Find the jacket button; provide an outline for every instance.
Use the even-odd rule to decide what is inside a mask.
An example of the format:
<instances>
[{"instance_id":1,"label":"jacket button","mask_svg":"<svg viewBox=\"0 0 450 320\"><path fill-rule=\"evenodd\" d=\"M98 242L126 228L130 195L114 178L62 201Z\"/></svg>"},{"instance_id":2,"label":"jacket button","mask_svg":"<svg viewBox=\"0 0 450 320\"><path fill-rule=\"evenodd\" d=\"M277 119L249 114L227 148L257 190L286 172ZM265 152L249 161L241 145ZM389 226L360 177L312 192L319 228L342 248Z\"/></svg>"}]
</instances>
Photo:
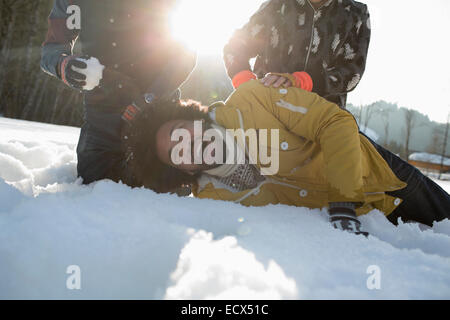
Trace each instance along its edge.
<instances>
[{"instance_id":1,"label":"jacket button","mask_svg":"<svg viewBox=\"0 0 450 320\"><path fill-rule=\"evenodd\" d=\"M299 193L300 197L304 197L303 198L307 196L308 194L307 190L301 190Z\"/></svg>"},{"instance_id":2,"label":"jacket button","mask_svg":"<svg viewBox=\"0 0 450 320\"><path fill-rule=\"evenodd\" d=\"M155 95L151 93L148 93L144 95L144 99L147 104L151 104L155 99Z\"/></svg>"},{"instance_id":3,"label":"jacket button","mask_svg":"<svg viewBox=\"0 0 450 320\"><path fill-rule=\"evenodd\" d=\"M112 44L113 47L116 47L117 45L116 41L115 43L114 41Z\"/></svg>"},{"instance_id":4,"label":"jacket button","mask_svg":"<svg viewBox=\"0 0 450 320\"><path fill-rule=\"evenodd\" d=\"M281 145L281 149L285 151L288 150L289 146L290 145L286 142L282 142Z\"/></svg>"},{"instance_id":5,"label":"jacket button","mask_svg":"<svg viewBox=\"0 0 450 320\"><path fill-rule=\"evenodd\" d=\"M280 89L279 93L285 95L289 92L288 91L287 89Z\"/></svg>"},{"instance_id":6,"label":"jacket button","mask_svg":"<svg viewBox=\"0 0 450 320\"><path fill-rule=\"evenodd\" d=\"M401 199L397 198L394 200L394 205L397 206L401 203Z\"/></svg>"},{"instance_id":7,"label":"jacket button","mask_svg":"<svg viewBox=\"0 0 450 320\"><path fill-rule=\"evenodd\" d=\"M115 19L114 21L114 18L111 18L110 21L110 23L114 23Z\"/></svg>"}]
</instances>

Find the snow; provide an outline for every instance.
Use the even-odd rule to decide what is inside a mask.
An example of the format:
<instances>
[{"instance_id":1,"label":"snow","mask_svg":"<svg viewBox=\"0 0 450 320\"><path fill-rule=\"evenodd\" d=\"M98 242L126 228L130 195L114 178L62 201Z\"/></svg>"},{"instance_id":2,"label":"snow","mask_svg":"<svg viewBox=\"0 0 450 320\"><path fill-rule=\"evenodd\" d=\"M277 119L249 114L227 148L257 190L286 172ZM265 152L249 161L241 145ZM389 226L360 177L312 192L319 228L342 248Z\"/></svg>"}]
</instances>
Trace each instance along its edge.
<instances>
[{"instance_id":1,"label":"snow","mask_svg":"<svg viewBox=\"0 0 450 320\"><path fill-rule=\"evenodd\" d=\"M414 153L409 156L409 160L411 160L425 162L436 164L441 164L442 158L443 157L439 155L422 152L418 153ZM444 157L444 162L442 163L446 166L450 166L450 158L448 158Z\"/></svg>"},{"instance_id":2,"label":"snow","mask_svg":"<svg viewBox=\"0 0 450 320\"><path fill-rule=\"evenodd\" d=\"M448 193L450 193L450 177L448 174L447 176L443 175L443 178L447 180L442 180L432 179L437 183Z\"/></svg>"},{"instance_id":3,"label":"snow","mask_svg":"<svg viewBox=\"0 0 450 320\"><path fill-rule=\"evenodd\" d=\"M327 220L326 211L284 206L269 206L261 208L248 208L232 203L156 194L149 190L134 189L107 180L84 187L76 176L76 146L79 129L0 118L0 299L304 299L450 299L450 221L446 220L435 224L432 228L402 223L397 227L389 223L380 212L375 211L361 218L364 228L372 234L368 239L332 229ZM80 268L81 290L67 289L68 268L74 265ZM367 285L374 265L380 270L380 289L369 290Z\"/></svg>"}]
</instances>

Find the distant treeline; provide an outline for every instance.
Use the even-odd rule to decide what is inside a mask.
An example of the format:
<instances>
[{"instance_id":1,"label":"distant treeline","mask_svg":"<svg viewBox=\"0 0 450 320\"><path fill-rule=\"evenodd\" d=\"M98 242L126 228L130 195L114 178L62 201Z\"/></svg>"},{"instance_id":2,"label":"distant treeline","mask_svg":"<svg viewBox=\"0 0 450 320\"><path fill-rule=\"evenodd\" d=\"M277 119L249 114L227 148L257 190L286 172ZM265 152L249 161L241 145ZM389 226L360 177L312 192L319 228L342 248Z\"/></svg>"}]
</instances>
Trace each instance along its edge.
<instances>
[{"instance_id":1,"label":"distant treeline","mask_svg":"<svg viewBox=\"0 0 450 320\"><path fill-rule=\"evenodd\" d=\"M377 142L393 152L399 155L406 160L412 152L426 152L439 155L445 154L449 158L450 150L450 139L448 139L448 129L446 124L431 121L427 116L417 111L383 101L378 101L369 105L361 106L348 105L347 108L355 117L358 122L359 126L363 129L367 127L376 132L379 137ZM444 149L444 143L446 143L446 147Z\"/></svg>"}]
</instances>

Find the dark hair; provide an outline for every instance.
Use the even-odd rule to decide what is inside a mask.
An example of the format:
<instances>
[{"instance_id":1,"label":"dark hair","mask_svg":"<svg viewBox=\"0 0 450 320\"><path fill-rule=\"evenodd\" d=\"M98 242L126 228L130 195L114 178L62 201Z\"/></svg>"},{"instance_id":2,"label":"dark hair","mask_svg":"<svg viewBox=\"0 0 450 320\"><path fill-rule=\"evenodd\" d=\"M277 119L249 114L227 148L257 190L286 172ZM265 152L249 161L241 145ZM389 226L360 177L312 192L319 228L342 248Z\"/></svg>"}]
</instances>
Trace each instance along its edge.
<instances>
[{"instance_id":1,"label":"dark hair","mask_svg":"<svg viewBox=\"0 0 450 320\"><path fill-rule=\"evenodd\" d=\"M207 113L209 107L203 106L198 102L191 100L185 101L169 101L156 103L143 109L129 124L125 124L122 133L122 138L125 155L129 172L133 177L134 184L151 189L159 193L176 192L178 188L185 187L192 187L196 182L196 177L161 162L158 158L156 152L156 135L161 126L171 120L200 120L211 121Z\"/></svg>"}]
</instances>

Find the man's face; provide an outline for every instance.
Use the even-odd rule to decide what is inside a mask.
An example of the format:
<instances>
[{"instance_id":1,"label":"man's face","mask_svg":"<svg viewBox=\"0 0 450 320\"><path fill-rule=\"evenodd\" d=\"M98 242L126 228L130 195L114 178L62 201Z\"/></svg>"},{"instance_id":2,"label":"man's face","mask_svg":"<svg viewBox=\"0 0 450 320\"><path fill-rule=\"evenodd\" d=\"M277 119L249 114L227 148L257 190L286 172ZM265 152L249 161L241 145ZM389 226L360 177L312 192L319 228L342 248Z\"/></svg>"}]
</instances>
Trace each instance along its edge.
<instances>
[{"instance_id":1,"label":"man's face","mask_svg":"<svg viewBox=\"0 0 450 320\"><path fill-rule=\"evenodd\" d=\"M201 130L195 130L195 122L191 120L171 120L163 125L158 131L156 137L156 141L157 155L160 161L166 164L191 174L210 169L219 166L216 164L209 165L203 162L200 164L195 164L193 159L198 158L202 159L203 152L210 142L203 142L202 139L206 130L211 128L208 124L202 123ZM181 164L179 158L188 159L190 161L182 161ZM180 148L181 144L185 146L184 148ZM186 152L190 152L190 154L183 154ZM185 148L187 144L190 148ZM198 119L197 124L200 122Z\"/></svg>"}]
</instances>

